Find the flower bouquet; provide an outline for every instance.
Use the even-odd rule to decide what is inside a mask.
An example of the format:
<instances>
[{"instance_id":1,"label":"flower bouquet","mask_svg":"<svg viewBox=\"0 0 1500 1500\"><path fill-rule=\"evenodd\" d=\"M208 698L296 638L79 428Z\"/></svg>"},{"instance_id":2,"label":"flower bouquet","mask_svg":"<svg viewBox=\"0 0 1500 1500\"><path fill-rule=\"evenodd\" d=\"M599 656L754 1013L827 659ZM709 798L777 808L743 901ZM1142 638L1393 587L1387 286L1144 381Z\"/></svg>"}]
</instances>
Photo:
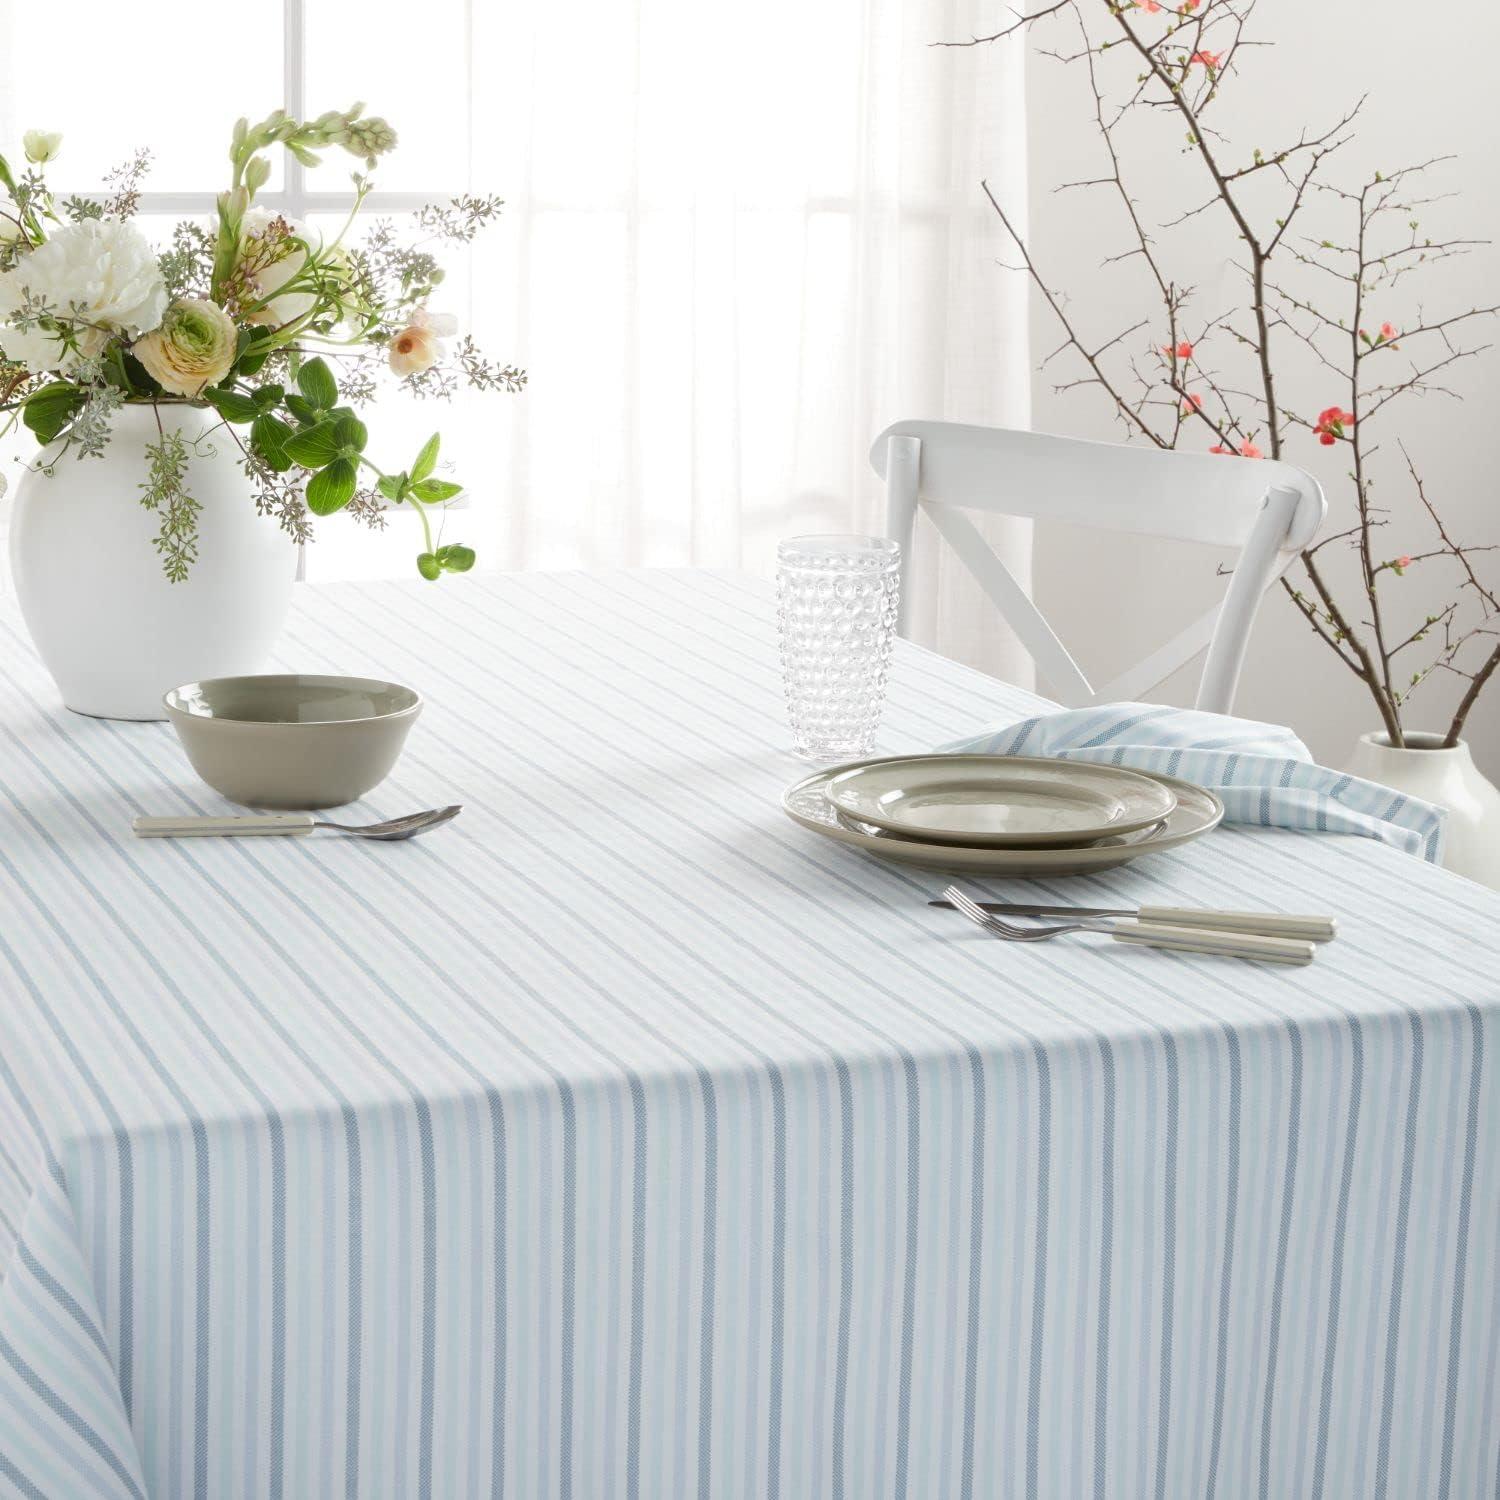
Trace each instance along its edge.
<instances>
[{"instance_id":1,"label":"flower bouquet","mask_svg":"<svg viewBox=\"0 0 1500 1500\"><path fill-rule=\"evenodd\" d=\"M239 119L229 148L230 176L213 220L176 222L164 244L154 248L133 219L151 154L141 150L111 174L100 195L55 197L45 178L61 137L29 132L21 171L0 156L0 438L22 423L43 447L20 485L11 551L21 602L38 648L60 683L53 628L43 618L64 582L34 577L61 546L75 567L84 548L98 555L118 530L118 548L100 563L112 584L144 552L158 593L120 602L120 612L159 611L163 637L200 630L211 593L225 609L223 565L255 571L248 561L210 557L215 547L272 557L264 566L290 578L285 547L267 553L268 518L297 543L311 538L311 518L343 510L375 528L385 525L388 507L410 506L421 520L424 544L415 566L430 581L474 566L473 548L435 535L432 515L461 491L459 482L438 473L440 436L432 435L404 467L382 465L371 455L369 430L359 414L384 376L413 396L447 398L461 383L480 390L518 392L527 378L515 367L493 363L429 302L444 277L433 248L468 243L501 212L499 198L466 195L418 210L407 229L380 218L358 239L354 231L376 164L397 142L390 125L358 106L301 122L278 110L256 124ZM359 160L347 219L327 235L258 204L279 145L308 167L327 149L344 149ZM197 617L161 600L163 580L203 600ZM236 494L256 536L224 514ZM211 565L219 569L213 584L195 576Z\"/></svg>"},{"instance_id":2,"label":"flower bouquet","mask_svg":"<svg viewBox=\"0 0 1500 1500\"><path fill-rule=\"evenodd\" d=\"M19 177L0 159L0 307L0 436L20 418L43 444L62 437L78 459L99 454L108 440L111 413L123 403L195 402L212 407L240 454L259 506L300 542L308 536L307 512L322 516L345 508L369 523L380 525L383 501L416 508L428 543L417 564L424 578L473 566L473 550L458 544L433 549L426 507L449 500L461 486L433 475L440 440L434 435L407 470L383 470L366 453L368 431L352 407L375 393L371 364L384 361L412 395L449 395L456 374L443 363L455 321L426 308L444 273L425 245L403 246L388 222L357 246L347 238L371 183L363 172L354 173L354 202L342 231L329 240L254 204L272 169L266 150L280 144L305 165L317 165L319 149L342 146L370 168L397 142L391 126L357 106L300 123L278 110L257 125L237 122L229 155L233 173L212 229L188 220L175 226L169 249L157 254L131 221L150 154L142 151L112 175L107 195L54 202L43 168L57 154L60 136L33 131L25 139L28 169ZM160 552L167 577L180 581L196 557L192 499L181 488L182 439L166 434L149 448L150 468L141 503L161 516ZM417 231L429 237L465 243L501 210L500 199L463 197L416 214ZM457 377L480 389L519 391L525 373L492 365L466 337L452 355Z\"/></svg>"}]
</instances>

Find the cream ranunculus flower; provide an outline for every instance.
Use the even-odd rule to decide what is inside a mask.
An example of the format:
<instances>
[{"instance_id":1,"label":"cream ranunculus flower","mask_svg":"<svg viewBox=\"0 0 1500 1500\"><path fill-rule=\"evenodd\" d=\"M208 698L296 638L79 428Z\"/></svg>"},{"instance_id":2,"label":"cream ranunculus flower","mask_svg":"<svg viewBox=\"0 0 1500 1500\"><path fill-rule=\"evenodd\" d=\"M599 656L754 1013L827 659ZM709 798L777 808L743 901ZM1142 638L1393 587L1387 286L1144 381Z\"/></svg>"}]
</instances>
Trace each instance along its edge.
<instances>
[{"instance_id":1,"label":"cream ranunculus flower","mask_svg":"<svg viewBox=\"0 0 1500 1500\"><path fill-rule=\"evenodd\" d=\"M237 348L237 328L226 312L214 303L199 299L179 299L168 309L160 327L135 341L131 351L163 389L173 394L194 397L229 374Z\"/></svg>"},{"instance_id":2,"label":"cream ranunculus flower","mask_svg":"<svg viewBox=\"0 0 1500 1500\"><path fill-rule=\"evenodd\" d=\"M36 373L54 370L71 373L80 359L98 356L115 333L133 337L159 325L168 299L154 252L140 231L127 222L89 219L60 228L0 277L0 348ZM53 318L24 330L11 326L29 300L31 307L45 306Z\"/></svg>"},{"instance_id":3,"label":"cream ranunculus flower","mask_svg":"<svg viewBox=\"0 0 1500 1500\"><path fill-rule=\"evenodd\" d=\"M40 165L51 161L58 155L63 137L61 132L49 132L38 130L30 130L23 134L23 147L27 160L32 163Z\"/></svg>"},{"instance_id":4,"label":"cream ranunculus flower","mask_svg":"<svg viewBox=\"0 0 1500 1500\"><path fill-rule=\"evenodd\" d=\"M389 366L396 374L404 376L421 373L436 363L444 353L441 340L456 333L458 324L452 315L430 313L424 307L414 310L409 326L391 340L388 357Z\"/></svg>"},{"instance_id":5,"label":"cream ranunculus flower","mask_svg":"<svg viewBox=\"0 0 1500 1500\"><path fill-rule=\"evenodd\" d=\"M278 236L269 232L279 218L292 236L310 243L307 230L295 221L283 218L262 207L251 207L243 217L241 261L254 267L248 278L267 304L248 316L248 322L279 328L312 311L317 299L312 293L298 292L275 295L301 271L306 261L306 254L299 244L278 244Z\"/></svg>"}]
</instances>

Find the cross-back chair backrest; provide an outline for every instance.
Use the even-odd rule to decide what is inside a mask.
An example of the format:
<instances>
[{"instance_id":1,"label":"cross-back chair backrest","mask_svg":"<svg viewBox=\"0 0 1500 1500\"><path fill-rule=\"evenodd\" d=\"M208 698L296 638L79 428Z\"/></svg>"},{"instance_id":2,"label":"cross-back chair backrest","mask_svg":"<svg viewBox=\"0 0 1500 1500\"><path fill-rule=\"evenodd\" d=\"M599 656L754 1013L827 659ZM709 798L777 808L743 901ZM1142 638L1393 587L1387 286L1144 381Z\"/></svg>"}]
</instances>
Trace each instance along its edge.
<instances>
[{"instance_id":1,"label":"cross-back chair backrest","mask_svg":"<svg viewBox=\"0 0 1500 1500\"><path fill-rule=\"evenodd\" d=\"M1315 534L1327 510L1320 486L1311 475L1287 463L1094 442L1029 432L913 419L887 427L874 444L870 460L888 488L887 534L902 544L903 569L908 568L915 518L919 505L977 579L1025 646L1057 697L1069 707L1139 698L1207 647L1196 706L1215 712L1229 712L1259 598ZM1223 601L1143 661L1097 691L965 511L1045 519L1240 549ZM910 589L902 587L900 627L905 634L910 610Z\"/></svg>"}]
</instances>

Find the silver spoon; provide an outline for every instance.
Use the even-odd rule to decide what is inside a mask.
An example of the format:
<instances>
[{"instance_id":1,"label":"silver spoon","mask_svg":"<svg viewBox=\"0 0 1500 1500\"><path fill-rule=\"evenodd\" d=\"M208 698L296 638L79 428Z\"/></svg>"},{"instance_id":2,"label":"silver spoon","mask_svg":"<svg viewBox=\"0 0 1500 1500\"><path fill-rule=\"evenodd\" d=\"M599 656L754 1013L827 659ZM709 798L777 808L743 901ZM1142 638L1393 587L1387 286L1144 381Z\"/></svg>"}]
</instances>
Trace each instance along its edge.
<instances>
[{"instance_id":1,"label":"silver spoon","mask_svg":"<svg viewBox=\"0 0 1500 1500\"><path fill-rule=\"evenodd\" d=\"M139 837L253 836L303 836L320 827L359 837L391 841L404 840L447 822L459 814L462 805L452 805L439 809L427 810L372 824L349 825L317 818L311 813L273 813L232 816L192 816L136 817L132 823L132 831Z\"/></svg>"}]
</instances>

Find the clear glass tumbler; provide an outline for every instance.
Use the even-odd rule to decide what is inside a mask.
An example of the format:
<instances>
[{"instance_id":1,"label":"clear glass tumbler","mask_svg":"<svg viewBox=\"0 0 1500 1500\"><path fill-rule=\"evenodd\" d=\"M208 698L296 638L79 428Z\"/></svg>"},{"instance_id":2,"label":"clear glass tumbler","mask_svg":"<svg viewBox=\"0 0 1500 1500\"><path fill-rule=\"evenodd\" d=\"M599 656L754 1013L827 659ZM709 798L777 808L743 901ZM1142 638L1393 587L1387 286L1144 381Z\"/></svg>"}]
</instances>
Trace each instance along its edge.
<instances>
[{"instance_id":1,"label":"clear glass tumbler","mask_svg":"<svg viewBox=\"0 0 1500 1500\"><path fill-rule=\"evenodd\" d=\"M894 540L862 535L813 535L784 540L778 547L777 599L784 684L796 755L819 762L853 759L870 753L883 709L889 663L895 637L900 580L900 546Z\"/></svg>"}]
</instances>

